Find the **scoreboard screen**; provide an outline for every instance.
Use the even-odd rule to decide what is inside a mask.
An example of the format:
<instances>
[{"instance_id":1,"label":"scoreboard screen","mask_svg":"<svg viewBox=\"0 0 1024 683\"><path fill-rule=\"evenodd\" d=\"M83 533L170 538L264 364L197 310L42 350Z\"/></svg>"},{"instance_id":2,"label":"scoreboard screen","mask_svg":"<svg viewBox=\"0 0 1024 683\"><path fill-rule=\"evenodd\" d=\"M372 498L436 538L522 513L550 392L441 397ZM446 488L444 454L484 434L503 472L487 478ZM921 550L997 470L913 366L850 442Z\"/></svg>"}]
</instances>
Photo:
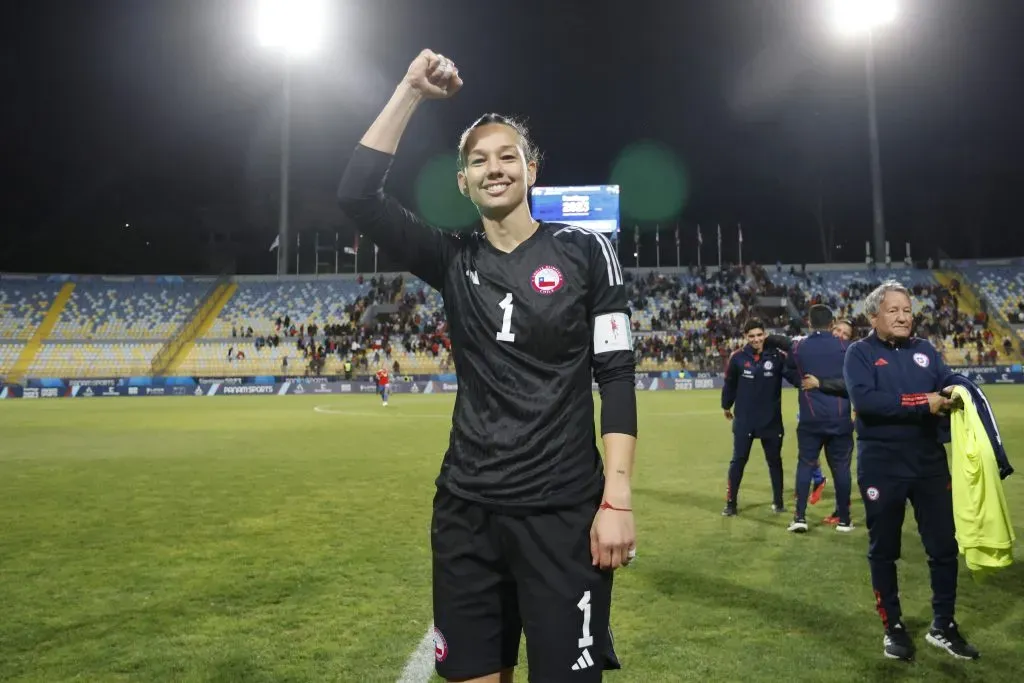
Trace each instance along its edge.
<instances>
[{"instance_id":1,"label":"scoreboard screen","mask_svg":"<svg viewBox=\"0 0 1024 683\"><path fill-rule=\"evenodd\" d=\"M534 187L531 192L533 217L539 220L563 223L587 228L601 233L616 233L619 228L619 185L602 185L596 186L553 187Z\"/></svg>"}]
</instances>

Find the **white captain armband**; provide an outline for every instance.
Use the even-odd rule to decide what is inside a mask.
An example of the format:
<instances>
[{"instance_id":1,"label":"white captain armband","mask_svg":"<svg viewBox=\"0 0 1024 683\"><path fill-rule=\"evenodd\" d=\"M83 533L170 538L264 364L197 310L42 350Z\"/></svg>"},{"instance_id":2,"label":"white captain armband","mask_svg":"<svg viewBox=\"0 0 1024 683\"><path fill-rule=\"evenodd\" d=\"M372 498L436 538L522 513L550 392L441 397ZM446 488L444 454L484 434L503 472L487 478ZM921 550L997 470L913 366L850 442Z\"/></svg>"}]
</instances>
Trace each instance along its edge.
<instances>
[{"instance_id":1,"label":"white captain armband","mask_svg":"<svg viewBox=\"0 0 1024 683\"><path fill-rule=\"evenodd\" d=\"M629 316L625 313L618 312L598 315L594 317L594 335L593 342L595 354L617 351L631 351L633 347Z\"/></svg>"}]
</instances>

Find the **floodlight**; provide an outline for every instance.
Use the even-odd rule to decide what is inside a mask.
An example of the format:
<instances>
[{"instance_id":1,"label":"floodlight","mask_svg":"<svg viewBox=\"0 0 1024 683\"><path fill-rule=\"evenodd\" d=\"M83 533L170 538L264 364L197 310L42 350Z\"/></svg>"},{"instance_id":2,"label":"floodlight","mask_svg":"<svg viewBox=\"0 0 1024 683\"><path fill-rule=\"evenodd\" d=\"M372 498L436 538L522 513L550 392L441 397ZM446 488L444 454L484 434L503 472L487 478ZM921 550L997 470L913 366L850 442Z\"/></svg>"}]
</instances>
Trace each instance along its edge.
<instances>
[{"instance_id":1,"label":"floodlight","mask_svg":"<svg viewBox=\"0 0 1024 683\"><path fill-rule=\"evenodd\" d=\"M263 46L282 50L290 56L304 56L314 51L323 40L327 17L328 0L258 0L257 33L259 41Z\"/></svg>"},{"instance_id":2,"label":"floodlight","mask_svg":"<svg viewBox=\"0 0 1024 683\"><path fill-rule=\"evenodd\" d=\"M868 33L880 26L894 22L898 13L897 0L832 0L832 20L839 31L849 34L859 34Z\"/></svg>"}]
</instances>

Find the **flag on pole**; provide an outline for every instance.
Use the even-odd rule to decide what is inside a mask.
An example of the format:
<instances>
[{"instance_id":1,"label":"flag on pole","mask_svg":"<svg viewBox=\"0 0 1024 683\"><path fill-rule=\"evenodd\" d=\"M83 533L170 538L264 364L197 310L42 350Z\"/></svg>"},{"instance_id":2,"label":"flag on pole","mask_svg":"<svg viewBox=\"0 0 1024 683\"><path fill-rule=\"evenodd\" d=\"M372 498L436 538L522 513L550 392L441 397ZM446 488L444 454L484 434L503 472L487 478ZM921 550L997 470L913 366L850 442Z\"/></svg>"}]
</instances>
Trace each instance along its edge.
<instances>
[{"instance_id":1,"label":"flag on pole","mask_svg":"<svg viewBox=\"0 0 1024 683\"><path fill-rule=\"evenodd\" d=\"M718 257L718 261L720 270L722 266L722 243L721 228L719 223L717 226L717 235Z\"/></svg>"},{"instance_id":2,"label":"flag on pole","mask_svg":"<svg viewBox=\"0 0 1024 683\"><path fill-rule=\"evenodd\" d=\"M660 269L660 224L656 224L656 233L655 231L656 239L656 267Z\"/></svg>"},{"instance_id":3,"label":"flag on pole","mask_svg":"<svg viewBox=\"0 0 1024 683\"><path fill-rule=\"evenodd\" d=\"M634 249L635 265L638 270L639 268L639 228L638 224L635 224L634 235Z\"/></svg>"},{"instance_id":4,"label":"flag on pole","mask_svg":"<svg viewBox=\"0 0 1024 683\"><path fill-rule=\"evenodd\" d=\"M378 268L378 254L379 250L378 246L374 243L374 273L376 273Z\"/></svg>"},{"instance_id":5,"label":"flag on pole","mask_svg":"<svg viewBox=\"0 0 1024 683\"><path fill-rule=\"evenodd\" d=\"M272 252L280 247L280 235L277 235L274 240L269 249L270 252Z\"/></svg>"},{"instance_id":6,"label":"flag on pole","mask_svg":"<svg viewBox=\"0 0 1024 683\"><path fill-rule=\"evenodd\" d=\"M703 242L701 229L698 223L697 230L698 251L697 256L697 264L698 268L702 268L702 246Z\"/></svg>"},{"instance_id":7,"label":"flag on pole","mask_svg":"<svg viewBox=\"0 0 1024 683\"><path fill-rule=\"evenodd\" d=\"M677 222L675 229L675 240L677 263L677 268L681 266L680 257L680 239L679 226Z\"/></svg>"},{"instance_id":8,"label":"flag on pole","mask_svg":"<svg viewBox=\"0 0 1024 683\"><path fill-rule=\"evenodd\" d=\"M739 264L742 268L743 264L742 250L743 242L743 237L741 224L738 223L738 258Z\"/></svg>"}]
</instances>

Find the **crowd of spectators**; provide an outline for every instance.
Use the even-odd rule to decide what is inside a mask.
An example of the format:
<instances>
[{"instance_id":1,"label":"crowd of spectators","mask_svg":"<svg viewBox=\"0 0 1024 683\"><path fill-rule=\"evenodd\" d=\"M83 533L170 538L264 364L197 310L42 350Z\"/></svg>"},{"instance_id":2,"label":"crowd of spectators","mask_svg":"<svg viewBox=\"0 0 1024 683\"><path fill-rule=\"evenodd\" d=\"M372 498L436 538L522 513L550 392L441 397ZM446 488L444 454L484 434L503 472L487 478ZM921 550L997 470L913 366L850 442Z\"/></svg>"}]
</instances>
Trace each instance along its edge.
<instances>
[{"instance_id":1,"label":"crowd of spectators","mask_svg":"<svg viewBox=\"0 0 1024 683\"><path fill-rule=\"evenodd\" d=\"M395 346L410 354L423 354L438 360L439 371L450 369L450 345L443 309L429 311L423 307L427 301L425 289L413 293L405 291L404 278L400 275L389 279L380 275L369 280L369 291L344 308L339 320L311 321L301 322L293 319L287 311L270 323L271 332L254 338L254 349L258 352L266 346L278 347L283 336L286 344L294 344L298 356L305 364L307 374L319 374L331 354L351 362L356 372L371 373L386 365L395 375L402 372L401 362L393 353ZM373 306L390 303L389 312L373 315ZM251 327L245 336L253 337Z\"/></svg>"},{"instance_id":2,"label":"crowd of spectators","mask_svg":"<svg viewBox=\"0 0 1024 683\"><path fill-rule=\"evenodd\" d=\"M635 351L641 368L673 367L696 371L720 372L730 354L743 345L742 326L751 317L759 317L774 331L795 335L807 330L802 318L810 306L819 302L830 306L839 318L852 320L858 337L870 331L870 323L857 306L882 279L847 281L840 290L828 290L820 273L791 269L786 284L776 284L763 267L753 263L745 267L731 266L710 273L708 268L692 268L682 277L652 272L639 276L625 273L631 308L635 311L654 309L650 317L634 316ZM310 372L321 370L325 359L332 354L350 361L357 372L370 372L384 365L397 374L403 370L393 348L437 360L438 371L451 371L450 344L443 309L428 307L428 290L408 291L401 276L390 278L382 276L369 280L369 291L344 309L340 320L295 322L287 312L272 322L270 333L254 337L255 350L292 342ZM954 281L951 290L937 284L913 284L916 334L929 338L940 350L959 349L966 364L997 364L1013 351L1011 340L996 338L983 311L972 317L959 310L957 291L960 284ZM758 306L759 297L787 298L794 308ZM366 314L376 304L390 304L390 312L376 317ZM251 327L238 336L253 337Z\"/></svg>"},{"instance_id":3,"label":"crowd of spectators","mask_svg":"<svg viewBox=\"0 0 1024 683\"><path fill-rule=\"evenodd\" d=\"M741 333L742 325L751 317L759 318L775 331L796 335L806 331L805 315L811 305L821 303L830 306L839 318L851 320L859 337L870 332L870 322L858 306L872 289L881 284L881 278L848 282L841 290L825 295L824 277L819 273L790 269L789 286L773 283L763 267L754 264L746 269L730 267L712 275L692 270L685 279L653 273L629 281L631 304L636 311L646 308L651 297L661 297L662 314L652 316L648 330L642 329L638 320L634 322L636 354L642 367L670 365L694 371L721 371L729 355L744 344ZM1013 354L1013 342L1008 338L997 338L984 311L971 316L959 310L959 283L955 279L950 290L938 284L910 286L916 302L915 333L927 338L942 352L952 349L962 350L963 362L973 365L998 364ZM796 319L780 308L758 307L755 302L759 296L786 298L800 314Z\"/></svg>"}]
</instances>

